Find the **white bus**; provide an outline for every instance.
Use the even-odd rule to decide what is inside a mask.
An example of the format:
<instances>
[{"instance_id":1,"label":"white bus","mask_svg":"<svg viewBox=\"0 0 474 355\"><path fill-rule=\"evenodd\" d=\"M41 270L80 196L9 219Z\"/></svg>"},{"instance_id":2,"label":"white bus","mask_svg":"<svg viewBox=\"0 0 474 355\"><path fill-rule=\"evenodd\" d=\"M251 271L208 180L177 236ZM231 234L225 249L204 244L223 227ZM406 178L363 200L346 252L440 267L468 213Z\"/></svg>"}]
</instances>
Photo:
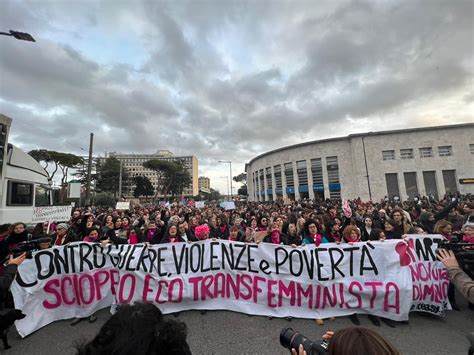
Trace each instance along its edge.
<instances>
[{"instance_id":1,"label":"white bus","mask_svg":"<svg viewBox=\"0 0 474 355\"><path fill-rule=\"evenodd\" d=\"M4 115L0 114L0 224L9 223L22 222L29 224L32 220L34 207L44 206L48 206L52 205L52 193L51 184L48 179L48 175L43 167L32 157L18 148L8 143L8 136L11 124L11 119Z\"/></svg>"}]
</instances>

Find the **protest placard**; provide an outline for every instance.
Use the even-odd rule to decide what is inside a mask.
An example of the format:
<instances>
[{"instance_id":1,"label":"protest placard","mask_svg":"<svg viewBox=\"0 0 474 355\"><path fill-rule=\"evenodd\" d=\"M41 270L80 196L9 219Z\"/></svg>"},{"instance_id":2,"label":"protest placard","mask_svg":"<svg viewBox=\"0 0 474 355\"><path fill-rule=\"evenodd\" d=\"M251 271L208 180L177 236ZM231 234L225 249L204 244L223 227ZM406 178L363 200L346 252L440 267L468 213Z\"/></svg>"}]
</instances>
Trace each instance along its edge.
<instances>
[{"instance_id":1,"label":"protest placard","mask_svg":"<svg viewBox=\"0 0 474 355\"><path fill-rule=\"evenodd\" d=\"M117 210L126 210L130 209L130 202L117 202L116 207Z\"/></svg>"},{"instance_id":2,"label":"protest placard","mask_svg":"<svg viewBox=\"0 0 474 355\"><path fill-rule=\"evenodd\" d=\"M195 203L195 207L198 208L204 208L205 206L205 202L203 201L196 201Z\"/></svg>"},{"instance_id":3,"label":"protest placard","mask_svg":"<svg viewBox=\"0 0 474 355\"><path fill-rule=\"evenodd\" d=\"M235 209L235 205L234 201L226 201L225 203L224 201L224 206L223 206L225 210L231 210Z\"/></svg>"},{"instance_id":4,"label":"protest placard","mask_svg":"<svg viewBox=\"0 0 474 355\"><path fill-rule=\"evenodd\" d=\"M72 205L67 206L55 206L35 207L33 210L33 215L31 223L37 223L53 221L58 222L68 221L71 216Z\"/></svg>"}]
</instances>

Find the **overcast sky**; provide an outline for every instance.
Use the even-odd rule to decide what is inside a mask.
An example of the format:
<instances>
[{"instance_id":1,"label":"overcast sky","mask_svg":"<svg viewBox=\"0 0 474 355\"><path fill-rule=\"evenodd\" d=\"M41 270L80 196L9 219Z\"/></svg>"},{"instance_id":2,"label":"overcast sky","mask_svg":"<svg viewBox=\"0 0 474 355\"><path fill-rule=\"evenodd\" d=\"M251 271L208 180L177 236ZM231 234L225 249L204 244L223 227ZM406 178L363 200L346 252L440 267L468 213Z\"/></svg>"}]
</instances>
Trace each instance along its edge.
<instances>
[{"instance_id":1,"label":"overcast sky","mask_svg":"<svg viewBox=\"0 0 474 355\"><path fill-rule=\"evenodd\" d=\"M211 177L211 186L227 193L228 166L216 160L232 160L234 176L244 171L244 164L261 153L286 145L361 132L467 122L474 121L473 73L474 69L474 2L469 0L379 1L228 1L141 1L121 0L105 1L65 0L20 1L2 0L0 16L1 31L13 29L31 33L38 42L31 43L0 36L0 112L13 119L10 141L27 151L40 148L86 154L90 132L95 133L94 152L102 155L107 151L150 153L166 148L177 155L195 155L199 161L199 174Z\"/></svg>"}]
</instances>

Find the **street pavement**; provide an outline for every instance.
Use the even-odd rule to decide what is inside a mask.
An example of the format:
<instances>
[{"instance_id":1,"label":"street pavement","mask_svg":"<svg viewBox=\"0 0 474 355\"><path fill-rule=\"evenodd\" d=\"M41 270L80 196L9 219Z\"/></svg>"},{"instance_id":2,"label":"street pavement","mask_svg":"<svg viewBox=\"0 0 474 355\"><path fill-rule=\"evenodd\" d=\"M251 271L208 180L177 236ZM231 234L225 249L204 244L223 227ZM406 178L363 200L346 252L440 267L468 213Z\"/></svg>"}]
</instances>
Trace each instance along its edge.
<instances>
[{"instance_id":1,"label":"street pavement","mask_svg":"<svg viewBox=\"0 0 474 355\"><path fill-rule=\"evenodd\" d=\"M226 311L209 311L204 316L198 311L181 312L177 319L186 323L188 327L188 340L193 354L289 354L279 343L279 335L282 328L291 327L311 339L317 339L328 330L336 330L353 325L346 316L333 321L327 320L323 326L318 326L313 320L297 319L290 321L275 318L271 320L265 317L248 315ZM467 303L457 294L462 312L449 311L446 317L442 318L420 313L411 313L409 325L400 325L393 329L383 324L379 327L373 326L366 316L360 314L359 318L363 326L373 329L384 335L404 354L467 354L469 343L464 335L470 331L474 332L474 311L467 310ZM99 319L94 324L90 324L85 320L73 327L69 325L69 320L54 322L22 340L15 330L9 332L9 341L12 348L5 352L0 344L0 353L8 355L32 354L36 355L67 354L74 354L76 344L92 339L110 315L109 309L104 309L97 313Z\"/></svg>"}]
</instances>

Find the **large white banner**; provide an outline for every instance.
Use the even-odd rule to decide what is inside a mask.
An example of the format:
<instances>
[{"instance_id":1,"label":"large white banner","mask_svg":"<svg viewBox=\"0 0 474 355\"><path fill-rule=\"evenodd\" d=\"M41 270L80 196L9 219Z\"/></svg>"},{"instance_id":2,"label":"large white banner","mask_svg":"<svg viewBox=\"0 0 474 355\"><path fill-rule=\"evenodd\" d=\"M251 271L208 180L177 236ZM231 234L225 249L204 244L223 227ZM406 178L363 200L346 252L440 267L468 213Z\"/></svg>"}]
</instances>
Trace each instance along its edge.
<instances>
[{"instance_id":1,"label":"large white banner","mask_svg":"<svg viewBox=\"0 0 474 355\"><path fill-rule=\"evenodd\" d=\"M406 251L401 250L399 241L347 244L323 244L318 248L311 246L293 248L288 246L268 244L247 244L235 242L206 240L190 244L184 243L153 245L110 245L103 248L98 244L80 243L36 252L31 259L20 265L18 276L12 287L16 308L22 309L27 317L16 322L19 333L23 337L56 320L87 316L100 309L118 303L131 303L137 301L154 302L165 313L194 309L223 309L258 315L271 315L276 317L323 318L360 313L368 313L396 320L407 320L412 303L413 291L412 273L409 264L404 263Z\"/></svg>"}]
</instances>

